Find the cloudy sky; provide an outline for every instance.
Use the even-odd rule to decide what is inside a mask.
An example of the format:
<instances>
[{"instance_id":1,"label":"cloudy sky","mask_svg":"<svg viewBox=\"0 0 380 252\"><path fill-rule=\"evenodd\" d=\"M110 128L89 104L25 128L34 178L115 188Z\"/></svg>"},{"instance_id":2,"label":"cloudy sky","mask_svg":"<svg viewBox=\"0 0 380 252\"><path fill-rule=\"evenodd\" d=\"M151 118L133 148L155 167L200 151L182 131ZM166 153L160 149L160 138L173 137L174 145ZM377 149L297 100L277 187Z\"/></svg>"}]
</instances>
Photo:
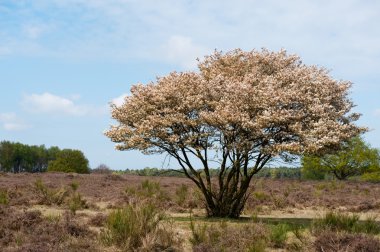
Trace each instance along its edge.
<instances>
[{"instance_id":1,"label":"cloudy sky","mask_svg":"<svg viewBox=\"0 0 380 252\"><path fill-rule=\"evenodd\" d=\"M195 69L197 57L201 58L216 49L225 51L236 48L247 50L265 48L272 50L286 49L291 53L298 53L306 64L315 64L331 69L331 75L337 79L349 80L354 83L351 96L357 106L355 110L363 114L358 124L369 127L371 131L364 136L373 147L380 148L380 27L380 1L328 0L259 1L239 0L230 1L134 0L0 0L0 140L18 141L27 144L53 146L83 150L93 168L103 162L114 169L153 167L163 167L164 156L144 156L137 152L116 152L112 144L103 134L112 122L110 118L109 102L120 102L132 85L139 82L146 83L175 70L182 71Z\"/></svg>"}]
</instances>

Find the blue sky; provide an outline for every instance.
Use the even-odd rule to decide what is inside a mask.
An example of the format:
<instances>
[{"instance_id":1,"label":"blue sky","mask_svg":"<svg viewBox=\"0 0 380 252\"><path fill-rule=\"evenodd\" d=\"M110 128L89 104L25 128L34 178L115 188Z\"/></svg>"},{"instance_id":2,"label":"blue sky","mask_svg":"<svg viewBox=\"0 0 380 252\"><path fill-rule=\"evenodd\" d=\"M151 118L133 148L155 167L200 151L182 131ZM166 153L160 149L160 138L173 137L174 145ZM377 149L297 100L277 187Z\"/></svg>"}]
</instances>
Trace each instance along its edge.
<instances>
[{"instance_id":1,"label":"blue sky","mask_svg":"<svg viewBox=\"0 0 380 252\"><path fill-rule=\"evenodd\" d=\"M93 168L103 162L114 169L153 167L164 167L164 156L145 156L137 152L116 152L113 144L103 134L111 122L108 102L116 102L129 91L131 85L139 82L146 83L172 71L195 70L197 57L212 53L214 49L227 51L236 48L247 50L265 48L272 50L286 49L291 53L298 53L306 64L315 64L331 69L331 75L337 79L349 80L354 83L351 96L357 106L354 110L363 114L358 124L371 128L364 138L374 147L380 148L380 27L380 1L371 0L307 1L303 0L285 1L260 1L238 0L233 1L169 0L156 1L108 0L0 0L0 140L18 141L27 144L53 146L83 150Z\"/></svg>"}]
</instances>

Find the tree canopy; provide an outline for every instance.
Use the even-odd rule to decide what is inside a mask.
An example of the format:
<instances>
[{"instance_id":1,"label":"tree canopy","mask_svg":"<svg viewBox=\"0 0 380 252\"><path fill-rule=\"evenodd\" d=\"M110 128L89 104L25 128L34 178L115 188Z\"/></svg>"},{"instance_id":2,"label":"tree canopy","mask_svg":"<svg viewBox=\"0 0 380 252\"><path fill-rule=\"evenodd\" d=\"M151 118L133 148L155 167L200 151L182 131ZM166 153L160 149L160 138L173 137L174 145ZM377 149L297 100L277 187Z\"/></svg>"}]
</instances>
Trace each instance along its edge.
<instances>
[{"instance_id":1,"label":"tree canopy","mask_svg":"<svg viewBox=\"0 0 380 252\"><path fill-rule=\"evenodd\" d=\"M313 156L307 155L302 158L302 170L306 175L317 174L323 175L327 173L333 174L338 179L343 180L353 176L357 176L372 172L380 172L380 159L379 150L372 148L359 137L355 137L347 141L342 142L340 150L333 153L327 154L320 156Z\"/></svg>"},{"instance_id":2,"label":"tree canopy","mask_svg":"<svg viewBox=\"0 0 380 252\"><path fill-rule=\"evenodd\" d=\"M61 150L57 147L53 147L47 148L43 145L38 146L34 145L28 145L20 143L15 143L8 141L2 141L0 144L0 171L9 172L43 172L47 170L48 162L55 159L57 154Z\"/></svg>"},{"instance_id":3,"label":"tree canopy","mask_svg":"<svg viewBox=\"0 0 380 252\"><path fill-rule=\"evenodd\" d=\"M57 158L49 163L48 167L48 171L65 172L85 173L89 173L90 171L88 161L82 152L78 150L64 149L58 153Z\"/></svg>"},{"instance_id":4,"label":"tree canopy","mask_svg":"<svg viewBox=\"0 0 380 252\"><path fill-rule=\"evenodd\" d=\"M55 146L47 148L43 145L38 146L34 145L29 145L7 141L2 141L0 144L0 171L7 172L12 172L16 173L21 172L45 172L53 161L53 167L57 167L58 163L60 163L60 171L83 172L88 172L88 161L86 161L86 170L83 166L85 158L82 152L75 150L67 150L69 149L62 150ZM66 168L62 166L67 164L62 160L65 159L79 160L78 168L69 162ZM72 157L66 158L66 157L72 155Z\"/></svg>"},{"instance_id":5,"label":"tree canopy","mask_svg":"<svg viewBox=\"0 0 380 252\"><path fill-rule=\"evenodd\" d=\"M238 49L226 53L216 52L198 63L199 72L173 72L146 85L138 84L131 87L131 95L125 98L124 104L120 106L112 105L112 116L118 123L105 133L111 140L117 143L116 148L120 150L136 149L148 154L153 153L166 153L175 159L182 168L184 174L194 182L204 195L209 216L224 216L237 217L241 213L248 195L247 190L253 175L262 169L264 165L274 158L282 158L290 161L294 155L305 153L321 153L339 147L340 143L365 130L352 124L360 115L355 113L349 113L354 103L347 97L351 82L334 80L324 68L304 65L297 55L288 55L286 51L272 52L266 50L245 52ZM212 184L208 169L217 164L220 170L217 183ZM202 166L204 173L199 173L191 160L198 159Z\"/></svg>"}]
</instances>

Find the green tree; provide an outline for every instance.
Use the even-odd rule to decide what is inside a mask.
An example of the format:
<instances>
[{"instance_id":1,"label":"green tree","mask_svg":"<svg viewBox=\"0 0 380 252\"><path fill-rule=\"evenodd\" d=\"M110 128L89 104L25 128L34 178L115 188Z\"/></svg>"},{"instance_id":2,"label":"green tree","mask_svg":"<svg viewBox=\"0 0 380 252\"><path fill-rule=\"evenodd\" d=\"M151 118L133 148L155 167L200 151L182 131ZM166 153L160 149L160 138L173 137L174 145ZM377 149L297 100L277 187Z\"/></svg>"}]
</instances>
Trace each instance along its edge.
<instances>
[{"instance_id":1,"label":"green tree","mask_svg":"<svg viewBox=\"0 0 380 252\"><path fill-rule=\"evenodd\" d=\"M323 179L326 174L331 174L340 180L344 180L352 176L358 176L370 172L375 172L380 170L380 157L379 152L376 148L371 148L369 144L365 143L361 137L355 137L347 141L342 143L340 150L339 150L334 153L328 154L321 156L303 156L301 161L302 163L302 172L304 178L317 179Z\"/></svg>"},{"instance_id":2,"label":"green tree","mask_svg":"<svg viewBox=\"0 0 380 252\"><path fill-rule=\"evenodd\" d=\"M326 176L327 172L325 168L321 166L320 161L320 157L306 155L302 157L301 162L301 176L303 179L318 180L324 180Z\"/></svg>"},{"instance_id":3,"label":"green tree","mask_svg":"<svg viewBox=\"0 0 380 252\"><path fill-rule=\"evenodd\" d=\"M13 143L12 143L8 141L2 141L0 144L0 171L9 172L11 171L13 167L14 153L15 152Z\"/></svg>"},{"instance_id":4,"label":"green tree","mask_svg":"<svg viewBox=\"0 0 380 252\"><path fill-rule=\"evenodd\" d=\"M48 149L47 150L47 157L48 161L51 161L56 159L58 155L61 151L58 147L54 146L53 146Z\"/></svg>"},{"instance_id":5,"label":"green tree","mask_svg":"<svg viewBox=\"0 0 380 252\"><path fill-rule=\"evenodd\" d=\"M85 173L89 173L90 169L89 168L88 161L82 152L78 150L65 149L63 150L57 154L57 158L54 160L49 162L48 169L48 171L67 172Z\"/></svg>"},{"instance_id":6,"label":"green tree","mask_svg":"<svg viewBox=\"0 0 380 252\"><path fill-rule=\"evenodd\" d=\"M38 146L31 146L20 143L14 143L7 141L2 141L0 144L0 167L1 171L10 172L41 172L46 171L48 160L47 151L44 145Z\"/></svg>"}]
</instances>

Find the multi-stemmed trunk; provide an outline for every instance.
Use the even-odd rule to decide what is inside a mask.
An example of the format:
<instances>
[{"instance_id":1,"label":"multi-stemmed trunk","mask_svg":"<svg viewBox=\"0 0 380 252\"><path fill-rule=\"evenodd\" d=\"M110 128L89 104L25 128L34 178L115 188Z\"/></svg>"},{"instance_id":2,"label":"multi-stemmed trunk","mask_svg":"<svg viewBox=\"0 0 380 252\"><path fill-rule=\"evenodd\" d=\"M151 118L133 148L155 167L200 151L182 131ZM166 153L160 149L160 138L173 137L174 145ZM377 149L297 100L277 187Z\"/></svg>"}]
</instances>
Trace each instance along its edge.
<instances>
[{"instance_id":1,"label":"multi-stemmed trunk","mask_svg":"<svg viewBox=\"0 0 380 252\"><path fill-rule=\"evenodd\" d=\"M210 204L211 201L206 201L206 209L208 217L221 217L238 218L242 212L247 199L249 194L248 190L249 186L249 183L242 183L240 186L238 185L229 188L228 191L220 192L217 198L212 199L212 203Z\"/></svg>"},{"instance_id":2,"label":"multi-stemmed trunk","mask_svg":"<svg viewBox=\"0 0 380 252\"><path fill-rule=\"evenodd\" d=\"M198 152L198 156L204 165L202 172L193 168L187 156L185 151L182 151L183 158L176 155L177 159L183 170L183 173L194 182L203 195L208 218L209 217L221 217L238 218L241 214L243 210L249 194L249 188L253 175L260 171L263 167L271 158L271 156L259 153L253 163L253 166L249 168L248 165L252 160L248 158L248 153L245 155L235 155L229 167L227 164L228 153L224 155L217 176L211 177L206 159Z\"/></svg>"}]
</instances>

